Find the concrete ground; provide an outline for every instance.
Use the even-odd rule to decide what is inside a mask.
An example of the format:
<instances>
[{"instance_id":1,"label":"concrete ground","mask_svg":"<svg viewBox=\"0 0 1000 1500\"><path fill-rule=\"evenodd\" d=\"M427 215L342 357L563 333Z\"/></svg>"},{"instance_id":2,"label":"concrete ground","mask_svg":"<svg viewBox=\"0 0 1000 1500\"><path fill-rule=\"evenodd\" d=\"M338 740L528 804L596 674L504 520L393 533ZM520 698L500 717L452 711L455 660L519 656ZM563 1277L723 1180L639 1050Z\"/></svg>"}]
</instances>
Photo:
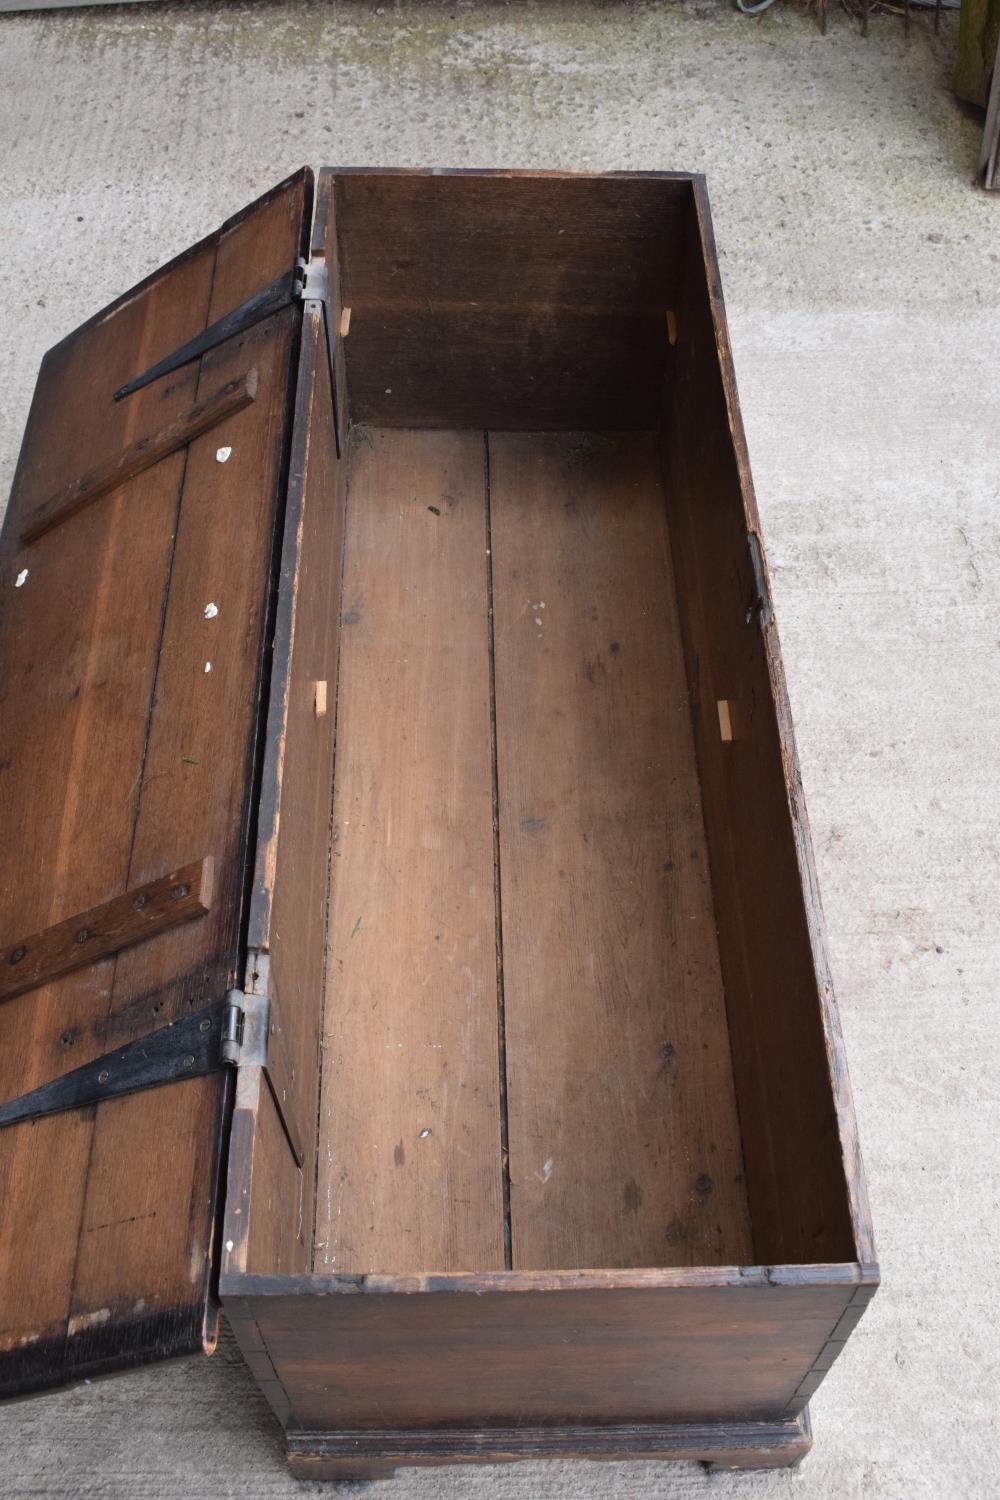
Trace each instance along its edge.
<instances>
[{"instance_id":1,"label":"concrete ground","mask_svg":"<svg viewBox=\"0 0 1000 1500\"><path fill-rule=\"evenodd\" d=\"M673 3L291 3L142 5L0 17L0 491L6 494L41 352L106 301L300 163L486 165L704 170L709 177L745 417L770 561L884 1272L884 1289L813 1404L817 1446L798 1474L710 1477L694 1466L569 1464L401 1473L369 1496L661 1497L966 1497L998 1495L998 1135L1000 904L997 765L1000 649L1000 203L971 187L982 125L948 90L958 23L947 13L939 40L927 20L877 19L867 40L836 10L826 39L793 3L750 21L714 0ZM211 1359L180 1363L0 1410L0 1492L6 1495L259 1500L300 1493L284 1471L278 1432L230 1341Z\"/></svg>"}]
</instances>

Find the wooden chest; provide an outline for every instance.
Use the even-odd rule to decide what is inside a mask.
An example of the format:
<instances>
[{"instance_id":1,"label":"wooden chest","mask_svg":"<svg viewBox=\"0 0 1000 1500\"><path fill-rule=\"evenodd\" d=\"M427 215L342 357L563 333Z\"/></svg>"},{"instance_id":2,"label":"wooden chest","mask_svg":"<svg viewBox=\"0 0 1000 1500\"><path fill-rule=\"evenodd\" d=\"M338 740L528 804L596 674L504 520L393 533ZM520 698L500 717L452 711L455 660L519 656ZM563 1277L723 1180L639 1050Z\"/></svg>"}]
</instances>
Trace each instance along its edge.
<instances>
[{"instance_id":1,"label":"wooden chest","mask_svg":"<svg viewBox=\"0 0 1000 1500\"><path fill-rule=\"evenodd\" d=\"M875 1291L877 1271L757 513L754 507L703 180L695 176L330 171L301 171L70 335L43 362L3 534L0 574L0 1100L0 1387L14 1396L212 1345L221 1303L304 1476L374 1475L405 1464L553 1455L694 1457L732 1466L791 1464L809 1447L807 1404Z\"/></svg>"}]
</instances>

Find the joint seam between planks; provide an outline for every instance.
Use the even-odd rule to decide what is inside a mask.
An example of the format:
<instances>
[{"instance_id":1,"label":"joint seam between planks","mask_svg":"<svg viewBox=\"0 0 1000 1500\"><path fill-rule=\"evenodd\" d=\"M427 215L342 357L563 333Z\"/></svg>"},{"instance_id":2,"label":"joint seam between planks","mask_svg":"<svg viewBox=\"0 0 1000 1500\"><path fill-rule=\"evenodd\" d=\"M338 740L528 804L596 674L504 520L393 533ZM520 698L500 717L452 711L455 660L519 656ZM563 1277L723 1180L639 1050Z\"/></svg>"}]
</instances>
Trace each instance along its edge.
<instances>
[{"instance_id":1,"label":"joint seam between planks","mask_svg":"<svg viewBox=\"0 0 1000 1500\"><path fill-rule=\"evenodd\" d=\"M145 729L137 779L135 805L125 873L125 889L129 885L137 842L146 764L152 735L152 729L174 567L180 530L180 520L191 448L183 448L183 457L174 512L174 521L167 561L156 646L155 663L150 684ZM76 1298L81 1254L83 1249L87 1186L81 1204L73 1266L69 1281L63 1363L68 1364L72 1311ZM96 1109L88 1124L87 1156L83 1177L84 1184L89 1186L96 1142L98 1113ZM215 287L221 236L217 234L203 318L204 327L208 324ZM118 963L117 953L112 960L106 1015L111 1017L114 1008ZM195 392L196 400L203 366L199 362Z\"/></svg>"},{"instance_id":2,"label":"joint seam between planks","mask_svg":"<svg viewBox=\"0 0 1000 1500\"><path fill-rule=\"evenodd\" d=\"M484 503L486 530L487 611L491 764L492 823L493 840L497 1008L499 1095L499 1122L503 1217L503 1238L505 1270L513 1269L513 1250L509 1148L509 1127L503 951L502 895L496 692L494 610L493 545L490 481L490 432L484 431Z\"/></svg>"},{"instance_id":3,"label":"joint seam between planks","mask_svg":"<svg viewBox=\"0 0 1000 1500\"><path fill-rule=\"evenodd\" d=\"M793 1415L810 1399L844 1349L847 1337L862 1315L875 1292L873 1287L865 1285L856 1288L833 1329L821 1347L808 1370L785 1407L785 1413ZM851 1329L841 1333L844 1318L859 1308Z\"/></svg>"}]
</instances>

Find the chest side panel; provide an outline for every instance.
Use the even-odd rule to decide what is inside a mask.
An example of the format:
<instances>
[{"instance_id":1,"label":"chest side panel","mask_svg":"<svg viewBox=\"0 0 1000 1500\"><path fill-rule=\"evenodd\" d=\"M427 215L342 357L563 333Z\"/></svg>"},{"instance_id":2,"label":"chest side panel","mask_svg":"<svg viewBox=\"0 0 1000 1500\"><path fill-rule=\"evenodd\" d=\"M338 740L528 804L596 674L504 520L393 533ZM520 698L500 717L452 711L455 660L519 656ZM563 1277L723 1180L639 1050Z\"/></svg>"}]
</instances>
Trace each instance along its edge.
<instances>
[{"instance_id":1,"label":"chest side panel","mask_svg":"<svg viewBox=\"0 0 1000 1500\"><path fill-rule=\"evenodd\" d=\"M860 1287L843 1284L632 1287L553 1290L315 1295L303 1277L299 1293L226 1296L227 1315L289 1431L412 1431L417 1429L611 1426L727 1419L768 1420L800 1412L802 1386L822 1358Z\"/></svg>"}]
</instances>

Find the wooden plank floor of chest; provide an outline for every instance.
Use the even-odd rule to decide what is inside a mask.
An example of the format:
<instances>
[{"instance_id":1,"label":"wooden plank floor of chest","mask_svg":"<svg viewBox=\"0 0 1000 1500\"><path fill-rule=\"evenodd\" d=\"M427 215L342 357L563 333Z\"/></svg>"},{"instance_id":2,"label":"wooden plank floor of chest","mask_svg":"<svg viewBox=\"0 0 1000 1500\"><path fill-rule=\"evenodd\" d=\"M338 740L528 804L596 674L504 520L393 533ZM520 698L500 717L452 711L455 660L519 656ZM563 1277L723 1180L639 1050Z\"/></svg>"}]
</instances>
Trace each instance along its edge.
<instances>
[{"instance_id":1,"label":"wooden plank floor of chest","mask_svg":"<svg viewBox=\"0 0 1000 1500\"><path fill-rule=\"evenodd\" d=\"M0 795L6 832L0 935L1 1390L10 1396L213 1345L220 1304L285 1430L292 1469L306 1477L377 1475L402 1465L554 1456L696 1458L735 1468L795 1463L810 1446L807 1404L877 1287L875 1256L762 544L742 433L704 183L691 175L322 171L301 171L90 321L45 357L6 519L0 561Z\"/></svg>"}]
</instances>

